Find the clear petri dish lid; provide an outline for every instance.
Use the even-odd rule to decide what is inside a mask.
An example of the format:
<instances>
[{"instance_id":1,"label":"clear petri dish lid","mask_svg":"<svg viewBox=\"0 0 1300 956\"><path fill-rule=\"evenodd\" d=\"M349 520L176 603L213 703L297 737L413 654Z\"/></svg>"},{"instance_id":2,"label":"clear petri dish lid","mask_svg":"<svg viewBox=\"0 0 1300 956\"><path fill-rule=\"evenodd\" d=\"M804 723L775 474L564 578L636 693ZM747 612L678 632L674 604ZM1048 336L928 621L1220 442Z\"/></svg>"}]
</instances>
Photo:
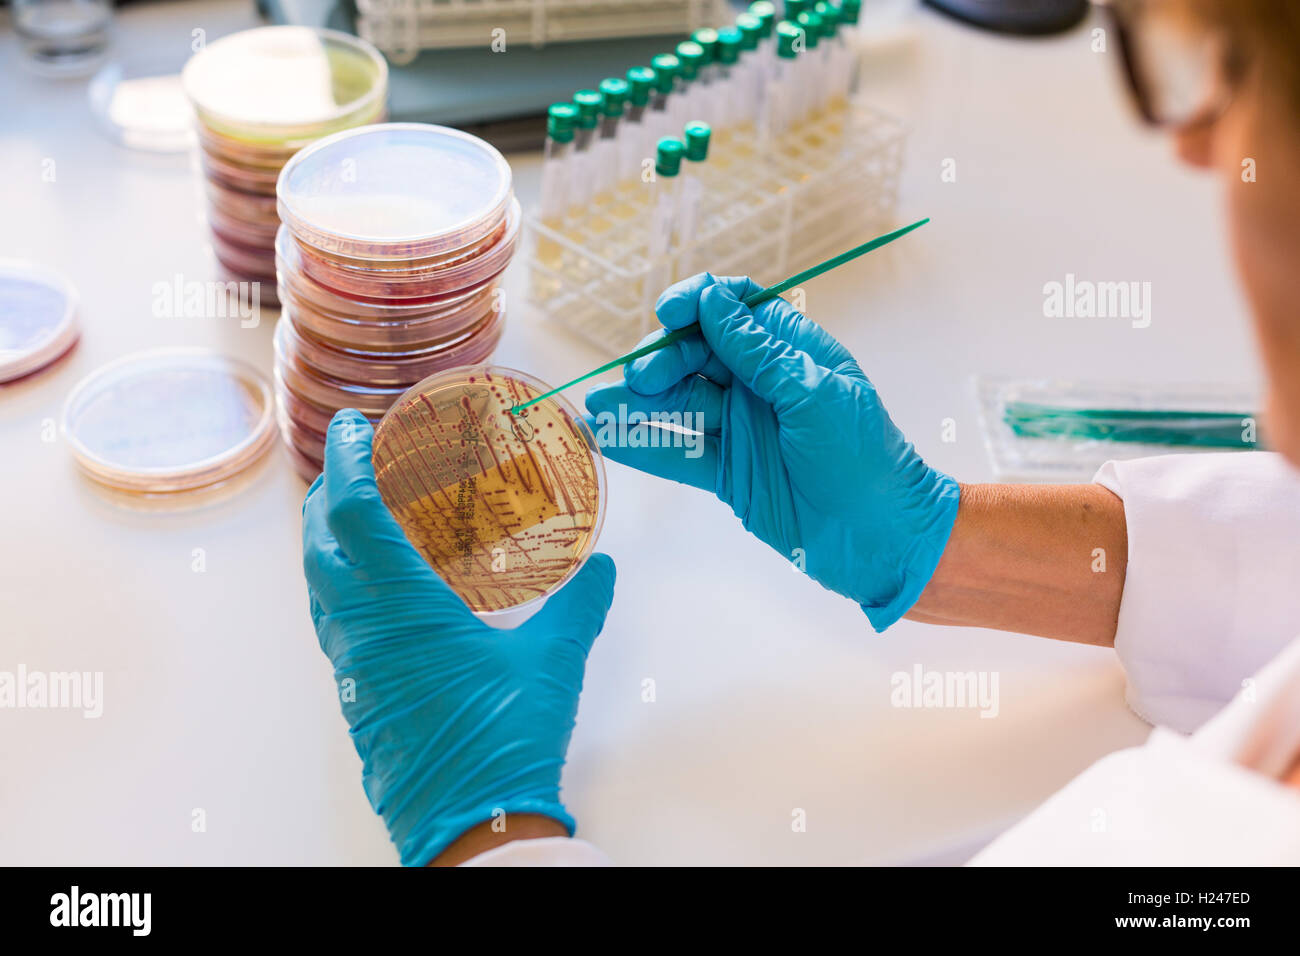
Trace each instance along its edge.
<instances>
[{"instance_id":1,"label":"clear petri dish lid","mask_svg":"<svg viewBox=\"0 0 1300 956\"><path fill-rule=\"evenodd\" d=\"M160 349L130 355L102 367L78 384L65 402L61 427L79 467L91 478L113 488L143 494L164 494L209 487L226 481L255 464L274 442L274 409L269 384L249 365L204 349Z\"/></svg>"},{"instance_id":2,"label":"clear petri dish lid","mask_svg":"<svg viewBox=\"0 0 1300 956\"><path fill-rule=\"evenodd\" d=\"M93 77L88 87L88 96L92 112L106 132L122 145L135 150L165 153L184 152L192 146L195 138L193 109L185 95L175 64L132 60L107 64Z\"/></svg>"},{"instance_id":3,"label":"clear petri dish lid","mask_svg":"<svg viewBox=\"0 0 1300 956\"><path fill-rule=\"evenodd\" d=\"M72 349L80 337L80 326L77 318L78 296L72 284L60 274L37 264L13 260L0 260L0 383L21 379L52 364Z\"/></svg>"},{"instance_id":4,"label":"clear petri dish lid","mask_svg":"<svg viewBox=\"0 0 1300 956\"><path fill-rule=\"evenodd\" d=\"M439 256L474 243L494 231L505 215L511 195L511 167L493 146L469 134L440 126L402 123L359 127L325 138L297 153L283 168L276 188L281 219L300 242L325 252L356 259L416 259Z\"/></svg>"},{"instance_id":5,"label":"clear petri dish lid","mask_svg":"<svg viewBox=\"0 0 1300 956\"><path fill-rule=\"evenodd\" d=\"M182 83L200 122L218 134L255 143L274 143L321 135L371 119L383 108L388 78L386 61L373 45L345 33L324 29L288 25L263 27L236 33L216 40L190 58L182 73Z\"/></svg>"},{"instance_id":6,"label":"clear petri dish lid","mask_svg":"<svg viewBox=\"0 0 1300 956\"><path fill-rule=\"evenodd\" d=\"M418 383L396 401L375 432L373 458L380 495L417 550L473 611L486 617L509 612L513 615L544 600L577 573L594 549L604 517L606 493L603 459L584 420L562 395L530 403L550 387L524 373L487 364L442 372ZM519 403L528 404L527 414L516 416L509 409Z\"/></svg>"}]
</instances>

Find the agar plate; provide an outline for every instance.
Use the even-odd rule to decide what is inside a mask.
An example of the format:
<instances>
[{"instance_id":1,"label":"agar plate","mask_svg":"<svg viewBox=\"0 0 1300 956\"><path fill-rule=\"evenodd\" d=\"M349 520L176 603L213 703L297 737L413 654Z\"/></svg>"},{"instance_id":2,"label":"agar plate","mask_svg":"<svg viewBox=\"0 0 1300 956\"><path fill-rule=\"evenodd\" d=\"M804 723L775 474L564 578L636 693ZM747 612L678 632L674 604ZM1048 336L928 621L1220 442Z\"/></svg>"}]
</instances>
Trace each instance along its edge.
<instances>
[{"instance_id":1,"label":"agar plate","mask_svg":"<svg viewBox=\"0 0 1300 956\"><path fill-rule=\"evenodd\" d=\"M111 487L142 494L169 493L209 487L234 477L257 461L274 443L274 410L269 386L251 366L203 349L160 349L126 356L93 372L74 388L63 409L62 429L78 464L89 477Z\"/></svg>"},{"instance_id":2,"label":"agar plate","mask_svg":"<svg viewBox=\"0 0 1300 956\"><path fill-rule=\"evenodd\" d=\"M0 383L21 379L54 363L74 346L80 334L76 313L78 297L71 283L55 271L27 262L0 259Z\"/></svg>"},{"instance_id":3,"label":"agar plate","mask_svg":"<svg viewBox=\"0 0 1300 956\"><path fill-rule=\"evenodd\" d=\"M577 572L594 548L604 515L605 483L603 460L589 427L561 395L528 404L550 388L522 372L483 364L439 373L412 387L394 404L375 431L373 458L380 495L412 543L450 587L479 615L513 611L551 595ZM510 411L517 404L527 405L527 413L516 416Z\"/></svg>"}]
</instances>

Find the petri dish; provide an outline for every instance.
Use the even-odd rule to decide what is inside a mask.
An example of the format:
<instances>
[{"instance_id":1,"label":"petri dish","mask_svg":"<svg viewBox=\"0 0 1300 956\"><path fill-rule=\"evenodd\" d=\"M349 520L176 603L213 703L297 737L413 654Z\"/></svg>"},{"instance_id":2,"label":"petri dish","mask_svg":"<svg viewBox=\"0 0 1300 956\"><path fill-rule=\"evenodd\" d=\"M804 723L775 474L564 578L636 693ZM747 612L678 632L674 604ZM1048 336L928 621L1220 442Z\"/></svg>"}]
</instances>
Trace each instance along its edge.
<instances>
[{"instance_id":1,"label":"petri dish","mask_svg":"<svg viewBox=\"0 0 1300 956\"><path fill-rule=\"evenodd\" d=\"M309 139L375 119L383 110L388 78L386 61L372 44L338 31L297 26L269 26L238 32L210 43L188 61L182 73L182 84L200 122L216 134L253 143L273 144Z\"/></svg>"},{"instance_id":2,"label":"petri dish","mask_svg":"<svg viewBox=\"0 0 1300 956\"><path fill-rule=\"evenodd\" d=\"M344 350L320 343L299 331L292 308L282 313L285 354L309 370L339 381L362 381L372 385L407 387L439 371L458 366L482 362L490 355L500 339L505 321L505 310L489 310L484 316L484 321L451 341L437 343L431 348L401 352L369 352L352 349Z\"/></svg>"},{"instance_id":3,"label":"petri dish","mask_svg":"<svg viewBox=\"0 0 1300 956\"><path fill-rule=\"evenodd\" d=\"M210 235L214 253L219 263L235 275L247 279L266 281L269 285L274 286L276 281L274 255L273 249L251 245L211 228Z\"/></svg>"},{"instance_id":4,"label":"petri dish","mask_svg":"<svg viewBox=\"0 0 1300 956\"><path fill-rule=\"evenodd\" d=\"M474 251L467 255L434 260L430 265L411 263L399 268L377 268L363 269L341 266L329 258L313 254L312 250L299 244L298 264L302 272L322 285L348 295L374 300L409 299L428 300L455 294L500 275L511 262L518 236L521 218L519 203L512 199L507 218L496 242L487 248L471 247Z\"/></svg>"},{"instance_id":5,"label":"petri dish","mask_svg":"<svg viewBox=\"0 0 1300 956\"><path fill-rule=\"evenodd\" d=\"M407 122L360 127L331 135L298 152L283 168L276 188L281 218L300 242L328 253L357 259L406 260L439 256L474 244L494 231L504 217L511 197L511 169L502 154L478 137L445 127Z\"/></svg>"},{"instance_id":6,"label":"petri dish","mask_svg":"<svg viewBox=\"0 0 1300 956\"><path fill-rule=\"evenodd\" d=\"M445 371L416 384L396 402L375 431L373 458L380 495L414 546L474 612L486 616L518 610L544 600L577 572L593 551L603 520L606 495L604 465L593 435L576 410L559 395L531 405L525 415L513 416L509 408L549 391L548 386L524 373L501 367L481 365Z\"/></svg>"},{"instance_id":7,"label":"petri dish","mask_svg":"<svg viewBox=\"0 0 1300 956\"><path fill-rule=\"evenodd\" d=\"M180 78L173 63L127 61L109 63L96 74L87 88L91 109L105 131L123 146L137 150L165 153L185 152L195 143L193 112L182 88Z\"/></svg>"},{"instance_id":8,"label":"petri dish","mask_svg":"<svg viewBox=\"0 0 1300 956\"><path fill-rule=\"evenodd\" d=\"M160 349L127 356L95 371L75 387L64 405L61 428L79 466L89 477L109 487L142 494L166 494L214 486L242 473L274 444L274 412L270 388L263 378L247 364L204 349Z\"/></svg>"},{"instance_id":9,"label":"petri dish","mask_svg":"<svg viewBox=\"0 0 1300 956\"><path fill-rule=\"evenodd\" d=\"M0 383L16 381L46 368L68 353L78 341L81 332L77 317L78 295L70 282L57 272L32 263L14 260L0 260Z\"/></svg>"},{"instance_id":10,"label":"petri dish","mask_svg":"<svg viewBox=\"0 0 1300 956\"><path fill-rule=\"evenodd\" d=\"M287 385L278 367L275 371L275 394L278 406L282 408L285 416L301 427L323 437L331 420L337 409L322 408L296 394ZM377 425L384 413L366 415L373 425Z\"/></svg>"},{"instance_id":11,"label":"petri dish","mask_svg":"<svg viewBox=\"0 0 1300 956\"><path fill-rule=\"evenodd\" d=\"M232 189L206 177L202 180L209 205L228 215L236 217L247 222L259 222L278 228L279 220L274 197L255 194L242 190Z\"/></svg>"}]
</instances>

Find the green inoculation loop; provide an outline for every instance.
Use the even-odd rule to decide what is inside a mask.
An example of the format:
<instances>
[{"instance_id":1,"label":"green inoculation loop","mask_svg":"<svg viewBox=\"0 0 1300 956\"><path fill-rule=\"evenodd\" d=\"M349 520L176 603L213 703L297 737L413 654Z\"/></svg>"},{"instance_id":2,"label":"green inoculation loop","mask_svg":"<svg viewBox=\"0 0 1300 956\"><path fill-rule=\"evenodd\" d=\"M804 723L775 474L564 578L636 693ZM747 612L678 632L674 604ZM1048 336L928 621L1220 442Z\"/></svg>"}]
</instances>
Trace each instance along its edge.
<instances>
[{"instance_id":1,"label":"green inoculation loop","mask_svg":"<svg viewBox=\"0 0 1300 956\"><path fill-rule=\"evenodd\" d=\"M598 125L599 115L603 100L601 93L596 90L587 89L576 92L573 99L578 111L577 128L584 129L593 129Z\"/></svg>"},{"instance_id":2,"label":"green inoculation loop","mask_svg":"<svg viewBox=\"0 0 1300 956\"><path fill-rule=\"evenodd\" d=\"M711 134L711 128L708 124L701 122L691 122L684 127L685 153L685 158L692 162L701 162L707 159Z\"/></svg>"},{"instance_id":3,"label":"green inoculation loop","mask_svg":"<svg viewBox=\"0 0 1300 956\"><path fill-rule=\"evenodd\" d=\"M775 5L768 0L756 0L749 6L749 13L759 18L762 29L761 36L765 39L772 36L777 21Z\"/></svg>"},{"instance_id":4,"label":"green inoculation loop","mask_svg":"<svg viewBox=\"0 0 1300 956\"><path fill-rule=\"evenodd\" d=\"M804 34L802 28L795 24L788 21L783 21L776 26L777 46L778 56L783 59L795 59L797 55L797 49Z\"/></svg>"},{"instance_id":5,"label":"green inoculation loop","mask_svg":"<svg viewBox=\"0 0 1300 956\"><path fill-rule=\"evenodd\" d=\"M746 51L751 51L756 49L764 34L762 22L759 17L751 13L744 13L736 17L736 26L741 34L741 48Z\"/></svg>"},{"instance_id":6,"label":"green inoculation loop","mask_svg":"<svg viewBox=\"0 0 1300 956\"><path fill-rule=\"evenodd\" d=\"M649 101L650 92L656 81L656 73L651 67L637 66L629 69L626 74L626 79L629 87L628 100L633 106L645 106Z\"/></svg>"},{"instance_id":7,"label":"green inoculation loop","mask_svg":"<svg viewBox=\"0 0 1300 956\"><path fill-rule=\"evenodd\" d=\"M694 81L703 62L705 54L701 46L693 41L684 41L676 46L676 54L681 64L681 76L689 82Z\"/></svg>"},{"instance_id":8,"label":"green inoculation loop","mask_svg":"<svg viewBox=\"0 0 1300 956\"><path fill-rule=\"evenodd\" d=\"M718 32L718 46L717 51L718 61L726 66L737 62L744 43L743 31L736 27L723 27Z\"/></svg>"},{"instance_id":9,"label":"green inoculation loop","mask_svg":"<svg viewBox=\"0 0 1300 956\"><path fill-rule=\"evenodd\" d=\"M574 137L574 127L577 121L579 111L573 103L555 103L548 108L547 129L548 137L557 142L564 143L572 141Z\"/></svg>"},{"instance_id":10,"label":"green inoculation loop","mask_svg":"<svg viewBox=\"0 0 1300 956\"><path fill-rule=\"evenodd\" d=\"M605 78L599 85L599 91L602 97L601 114L607 117L617 117L622 116L629 91L629 84L621 78Z\"/></svg>"},{"instance_id":11,"label":"green inoculation loop","mask_svg":"<svg viewBox=\"0 0 1300 956\"><path fill-rule=\"evenodd\" d=\"M660 93L672 93L674 86L674 80L681 70L681 62L676 55L669 53L654 56L651 61L655 76L655 90Z\"/></svg>"},{"instance_id":12,"label":"green inoculation loop","mask_svg":"<svg viewBox=\"0 0 1300 956\"><path fill-rule=\"evenodd\" d=\"M691 39L700 46L705 56L700 66L706 66L718 61L718 50L719 36L717 31L711 28L704 28L694 32Z\"/></svg>"},{"instance_id":13,"label":"green inoculation loop","mask_svg":"<svg viewBox=\"0 0 1300 956\"><path fill-rule=\"evenodd\" d=\"M819 44L822 31L822 24L821 19L816 13L803 12L798 15L798 24L803 28L808 50L815 49Z\"/></svg>"},{"instance_id":14,"label":"green inoculation loop","mask_svg":"<svg viewBox=\"0 0 1300 956\"><path fill-rule=\"evenodd\" d=\"M742 300L743 304L752 309L806 282L885 245L930 222L927 217L861 244L794 275L774 285L753 293ZM529 404L538 403L583 382L642 357L670 346L692 335L701 334L699 323L693 323L682 328L666 333L663 337L644 345L531 400ZM675 143L684 150L683 143L665 138L659 145L661 159L666 143ZM514 415L522 414L528 406L516 405L509 410ZM680 165L680 154L676 159Z\"/></svg>"}]
</instances>

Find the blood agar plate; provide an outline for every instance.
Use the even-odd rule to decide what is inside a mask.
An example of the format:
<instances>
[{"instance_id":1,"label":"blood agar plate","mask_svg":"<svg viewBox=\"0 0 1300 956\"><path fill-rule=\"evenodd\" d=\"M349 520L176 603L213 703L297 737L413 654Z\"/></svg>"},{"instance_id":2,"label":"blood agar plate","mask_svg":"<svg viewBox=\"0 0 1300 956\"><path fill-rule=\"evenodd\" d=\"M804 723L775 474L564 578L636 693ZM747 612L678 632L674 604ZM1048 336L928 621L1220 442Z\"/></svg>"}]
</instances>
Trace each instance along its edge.
<instances>
[{"instance_id":1,"label":"blood agar plate","mask_svg":"<svg viewBox=\"0 0 1300 956\"><path fill-rule=\"evenodd\" d=\"M298 240L320 251L358 259L417 259L438 256L472 245L494 231L505 216L511 195L511 167L497 150L477 137L452 129L424 124L400 123L360 127L327 137L300 151L284 166L277 188L281 218Z\"/></svg>"},{"instance_id":2,"label":"blood agar plate","mask_svg":"<svg viewBox=\"0 0 1300 956\"><path fill-rule=\"evenodd\" d=\"M257 461L274 443L274 411L269 386L255 370L241 362L201 349L162 349L127 356L92 373L73 390L63 409L62 428L78 464L90 477L110 487L143 494L169 493L209 487L234 477Z\"/></svg>"},{"instance_id":3,"label":"blood agar plate","mask_svg":"<svg viewBox=\"0 0 1300 956\"><path fill-rule=\"evenodd\" d=\"M478 366L441 372L409 389L384 417L375 433L373 458L380 495L415 547L474 612L485 615L516 609L549 596L575 574L593 550L604 515L605 481L603 461L588 426L561 395L528 405L550 387L519 371L491 366ZM527 404L527 413L513 416L512 406Z\"/></svg>"},{"instance_id":4,"label":"blood agar plate","mask_svg":"<svg viewBox=\"0 0 1300 956\"><path fill-rule=\"evenodd\" d=\"M79 326L76 315L78 297L73 286L58 273L28 262L0 260L0 384L28 376L50 365L69 351L79 339Z\"/></svg>"}]
</instances>

